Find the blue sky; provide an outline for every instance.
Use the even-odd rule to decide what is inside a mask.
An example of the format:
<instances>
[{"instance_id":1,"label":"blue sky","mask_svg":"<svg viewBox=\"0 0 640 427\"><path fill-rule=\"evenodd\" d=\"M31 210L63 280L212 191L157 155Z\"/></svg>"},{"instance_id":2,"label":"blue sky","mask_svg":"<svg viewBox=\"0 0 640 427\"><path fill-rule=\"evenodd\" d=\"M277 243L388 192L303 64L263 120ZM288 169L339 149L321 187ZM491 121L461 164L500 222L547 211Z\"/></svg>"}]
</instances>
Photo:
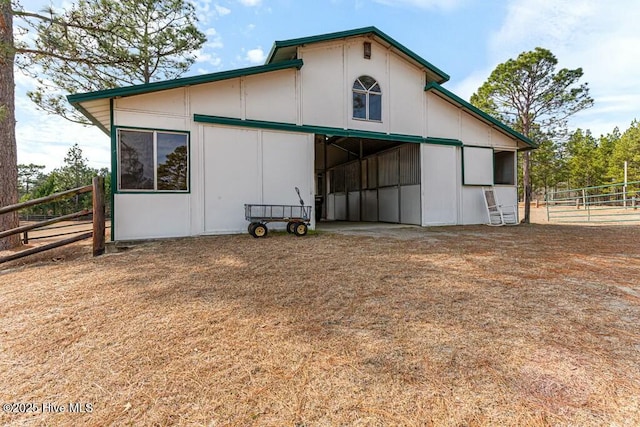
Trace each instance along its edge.
<instances>
[{"instance_id":1,"label":"blue sky","mask_svg":"<svg viewBox=\"0 0 640 427\"><path fill-rule=\"evenodd\" d=\"M371 26L375 26L451 76L445 87L467 100L486 79L496 65L538 46L551 50L558 57L560 67L584 68L584 81L589 83L596 106L575 116L570 123L571 128L589 129L597 136L611 132L617 125L623 132L635 118L640 118L640 2L622 0L278 0L194 0L200 19L201 30L207 34L208 41L198 54L198 60L186 76L220 71L262 64L274 41ZM50 170L60 165L70 145L78 143L93 167L109 167L109 139L97 129L73 124L63 119L38 111L25 94L34 82L18 73L16 77L16 98L18 162L44 164ZM20 0L26 10L39 10L50 3L36 0ZM69 5L64 1L52 1L55 7Z\"/></svg>"}]
</instances>

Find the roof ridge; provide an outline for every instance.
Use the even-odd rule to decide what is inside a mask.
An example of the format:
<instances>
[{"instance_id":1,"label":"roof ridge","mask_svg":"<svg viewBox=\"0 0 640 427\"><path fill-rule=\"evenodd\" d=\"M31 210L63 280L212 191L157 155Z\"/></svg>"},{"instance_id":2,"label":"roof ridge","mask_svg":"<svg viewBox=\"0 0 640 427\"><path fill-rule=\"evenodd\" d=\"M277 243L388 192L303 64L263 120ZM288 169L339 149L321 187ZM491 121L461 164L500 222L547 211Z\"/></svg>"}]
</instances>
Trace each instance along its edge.
<instances>
[{"instance_id":1,"label":"roof ridge","mask_svg":"<svg viewBox=\"0 0 640 427\"><path fill-rule=\"evenodd\" d=\"M266 59L265 64L275 63L275 57L279 50L307 44L315 43L371 34L384 41L409 58L427 69L437 76L438 83L444 83L450 79L449 75L385 33L374 26L369 26L354 29L309 36L277 41L275 41Z\"/></svg>"}]
</instances>

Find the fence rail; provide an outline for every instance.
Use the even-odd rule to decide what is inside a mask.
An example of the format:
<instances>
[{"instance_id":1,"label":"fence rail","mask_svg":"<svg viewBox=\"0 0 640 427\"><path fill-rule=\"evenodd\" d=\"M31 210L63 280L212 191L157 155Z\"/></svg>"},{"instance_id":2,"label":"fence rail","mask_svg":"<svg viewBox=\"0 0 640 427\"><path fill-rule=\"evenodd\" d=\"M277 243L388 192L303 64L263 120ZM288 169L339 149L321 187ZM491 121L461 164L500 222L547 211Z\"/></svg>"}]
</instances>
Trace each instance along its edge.
<instances>
[{"instance_id":1,"label":"fence rail","mask_svg":"<svg viewBox=\"0 0 640 427\"><path fill-rule=\"evenodd\" d=\"M557 222L598 222L603 223L626 222L640 222L640 181L622 183L549 192L545 198L547 213L547 220Z\"/></svg>"},{"instance_id":2,"label":"fence rail","mask_svg":"<svg viewBox=\"0 0 640 427\"><path fill-rule=\"evenodd\" d=\"M92 215L92 230L88 232L45 245L21 251L11 255L0 258L0 264L6 262L86 239L93 238L93 256L103 255L105 248L105 207L104 178L94 176L92 185L77 188L65 191L48 196L0 208L0 215L17 211L29 207L57 200L69 198L82 193L92 192L92 210L84 210L70 214L44 220L0 232L0 239L20 233L25 233L25 242L28 242L27 231L41 229L52 224L85 216Z\"/></svg>"}]
</instances>

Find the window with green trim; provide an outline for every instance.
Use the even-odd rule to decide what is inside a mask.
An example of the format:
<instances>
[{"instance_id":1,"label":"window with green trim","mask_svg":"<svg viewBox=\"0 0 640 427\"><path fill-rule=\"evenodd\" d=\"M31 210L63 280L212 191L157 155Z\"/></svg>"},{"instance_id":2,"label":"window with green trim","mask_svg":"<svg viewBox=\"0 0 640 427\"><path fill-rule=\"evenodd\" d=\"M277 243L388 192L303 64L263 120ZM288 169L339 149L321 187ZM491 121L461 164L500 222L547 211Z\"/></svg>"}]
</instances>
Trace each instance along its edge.
<instances>
[{"instance_id":1,"label":"window with green trim","mask_svg":"<svg viewBox=\"0 0 640 427\"><path fill-rule=\"evenodd\" d=\"M184 192L188 191L189 173L189 147L188 134L180 132L128 129L119 129L117 133L118 161L118 189L124 191L153 191Z\"/></svg>"},{"instance_id":2,"label":"window with green trim","mask_svg":"<svg viewBox=\"0 0 640 427\"><path fill-rule=\"evenodd\" d=\"M376 121L381 121L382 109L382 94L380 86L376 80L369 76L363 75L356 79L353 85L353 119Z\"/></svg>"}]
</instances>

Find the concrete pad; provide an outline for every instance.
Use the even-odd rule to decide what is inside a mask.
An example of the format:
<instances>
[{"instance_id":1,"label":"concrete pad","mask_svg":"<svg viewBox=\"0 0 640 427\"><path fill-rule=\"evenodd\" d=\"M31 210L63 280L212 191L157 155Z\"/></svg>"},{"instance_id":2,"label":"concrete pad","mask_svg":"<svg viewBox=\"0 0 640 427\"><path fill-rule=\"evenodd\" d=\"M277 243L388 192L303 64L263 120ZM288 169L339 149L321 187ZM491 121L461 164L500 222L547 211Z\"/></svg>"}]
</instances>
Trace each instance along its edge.
<instances>
[{"instance_id":1,"label":"concrete pad","mask_svg":"<svg viewBox=\"0 0 640 427\"><path fill-rule=\"evenodd\" d=\"M419 238L430 238L426 228L415 225L374 222L359 222L337 221L323 221L316 224L316 230L320 232L325 232L346 235L351 235L375 237L392 238L402 240L407 240Z\"/></svg>"}]
</instances>

